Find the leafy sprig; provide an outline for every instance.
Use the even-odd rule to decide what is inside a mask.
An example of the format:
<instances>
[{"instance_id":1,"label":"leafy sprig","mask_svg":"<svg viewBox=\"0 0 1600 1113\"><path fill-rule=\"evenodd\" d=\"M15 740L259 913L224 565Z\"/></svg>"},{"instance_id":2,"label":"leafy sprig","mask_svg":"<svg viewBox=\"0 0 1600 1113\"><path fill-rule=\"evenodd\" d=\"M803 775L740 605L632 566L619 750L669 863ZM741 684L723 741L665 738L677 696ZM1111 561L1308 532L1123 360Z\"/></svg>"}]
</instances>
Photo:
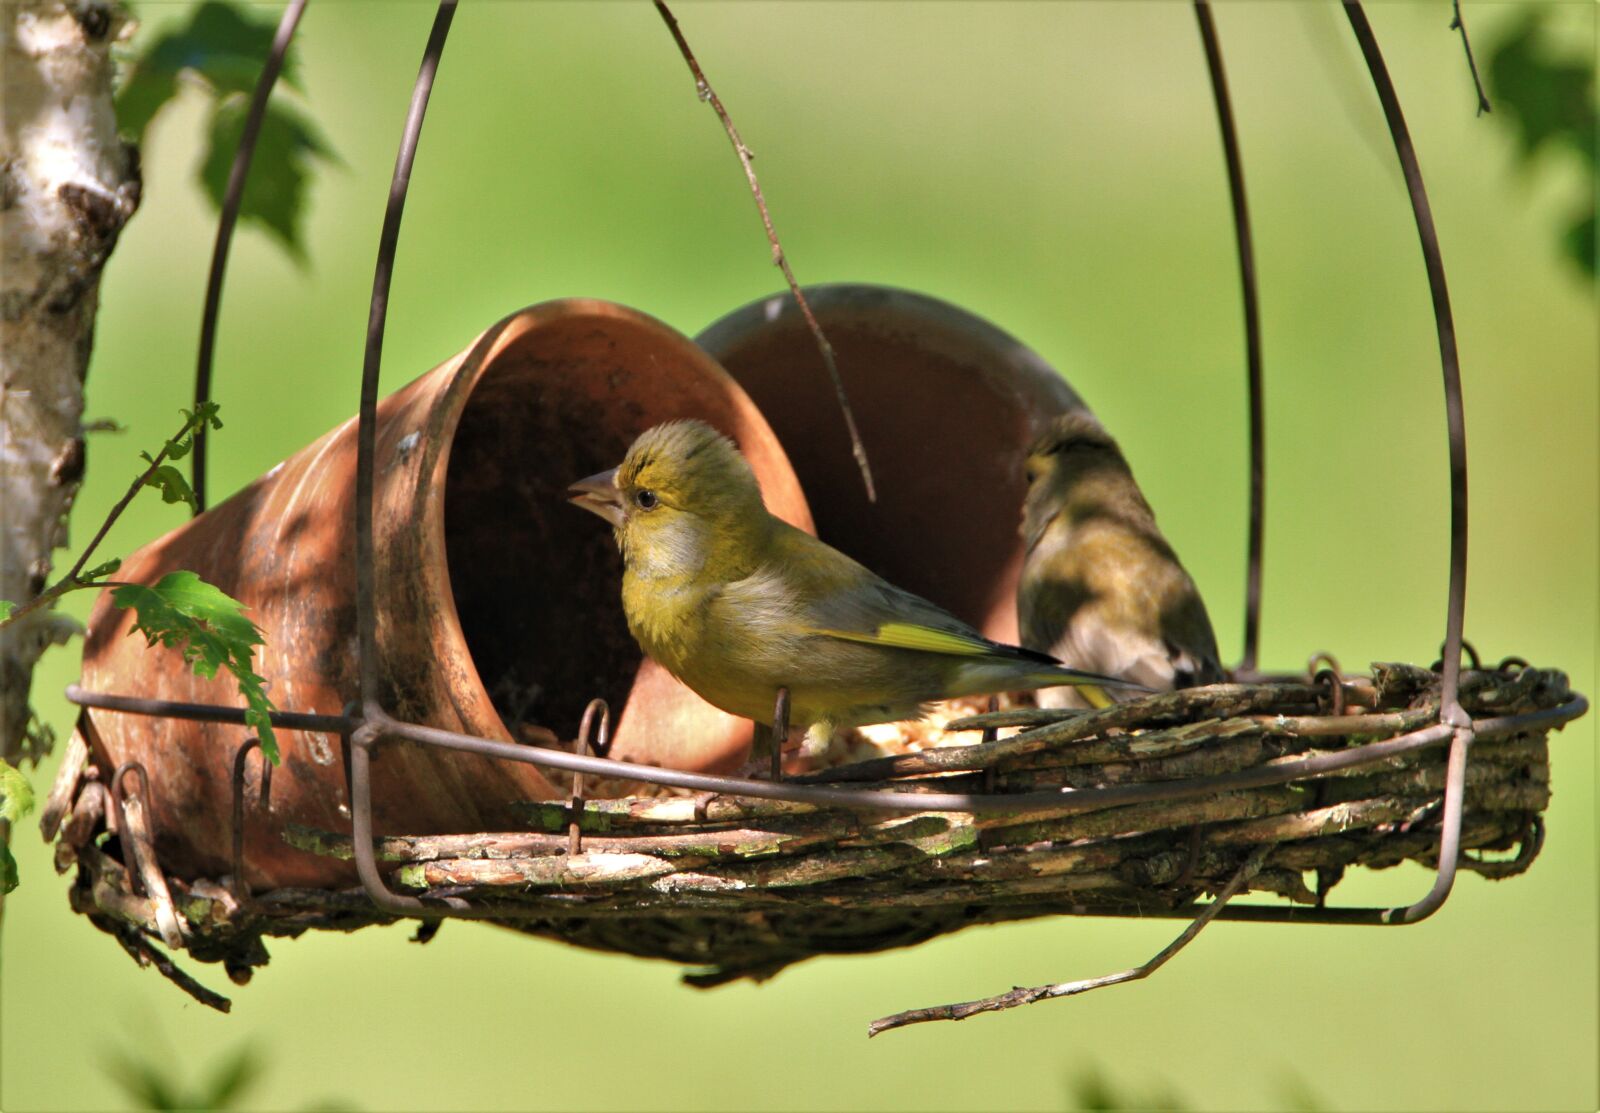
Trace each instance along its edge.
<instances>
[{"instance_id":1,"label":"leafy sprig","mask_svg":"<svg viewBox=\"0 0 1600 1113\"><path fill-rule=\"evenodd\" d=\"M109 560L90 568L86 567L95 550L141 489L148 486L161 490L165 502L183 502L193 507L194 495L182 473L166 465L168 460L180 459L192 450L196 433L203 427L222 428L217 403L205 402L192 411L183 408L184 423L153 458L147 452L139 455L149 464L116 504L68 573L38 596L20 605L12 601L0 600L0 630L31 612L49 606L67 591L106 586L109 577L120 568L120 560Z\"/></svg>"},{"instance_id":2,"label":"leafy sprig","mask_svg":"<svg viewBox=\"0 0 1600 1113\"><path fill-rule=\"evenodd\" d=\"M264 644L259 628L244 615L244 606L191 571L170 572L154 585L121 584L109 578L121 568L117 558L86 568L91 555L132 500L146 487L160 491L165 502L195 506L195 496L185 476L168 462L183 458L193 450L196 435L204 428L222 429L217 404L208 402L183 412L185 422L155 455L140 453L147 466L117 503L69 572L41 595L21 605L0 599L0 629L75 589L113 587L113 604L136 612L134 630L144 635L148 644L179 650L194 674L210 680L224 669L233 676L246 703L245 722L257 731L264 754L276 764L279 756L269 714L275 708L265 693L265 680L253 671L254 647Z\"/></svg>"}]
</instances>

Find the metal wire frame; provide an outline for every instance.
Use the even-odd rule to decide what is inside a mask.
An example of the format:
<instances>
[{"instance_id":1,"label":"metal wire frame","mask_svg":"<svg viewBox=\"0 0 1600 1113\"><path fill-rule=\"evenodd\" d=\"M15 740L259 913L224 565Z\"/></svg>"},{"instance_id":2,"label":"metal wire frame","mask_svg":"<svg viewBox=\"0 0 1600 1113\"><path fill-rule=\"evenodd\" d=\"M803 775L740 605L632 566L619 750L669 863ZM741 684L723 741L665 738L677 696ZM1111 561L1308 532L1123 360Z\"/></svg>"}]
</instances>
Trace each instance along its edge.
<instances>
[{"instance_id":1,"label":"metal wire frame","mask_svg":"<svg viewBox=\"0 0 1600 1113\"><path fill-rule=\"evenodd\" d=\"M437 904L391 892L379 876L372 848L370 773L371 754L383 739L393 738L506 760L725 794L855 808L992 812L1043 809L1075 811L1284 783L1375 761L1450 740L1438 876L1428 895L1414 904L1394 909L1224 909L1224 918L1334 923L1410 924L1431 915L1448 898L1456 870L1467 755L1472 737L1554 726L1584 713L1589 703L1580 695L1558 708L1473 723L1458 703L1467 533L1465 444L1458 358L1440 250L1413 145L1379 48L1358 0L1343 2L1384 110L1407 185L1427 269L1443 364L1451 478L1451 564L1439 723L1426 728L1343 751L1222 775L1154 785L1126 785L1064 793L984 795L854 790L695 774L483 739L395 720L381 707L373 598L373 465L377 392L388 297L406 192L431 89L457 0L441 0L423 56L397 155L376 263L360 396L356 494L358 651L362 697L358 714L341 716L274 713L274 726L338 732L349 741L353 844L358 873L372 901L387 912L413 916L505 917L513 910L470 905L456 897L437 898ZM1247 574L1247 662L1259 624L1260 524L1264 472L1258 311L1242 170L1219 45L1206 0L1196 0L1196 12L1224 140L1244 287L1252 435L1250 568ZM75 703L112 710L243 723L241 709L90 693L74 686L68 693ZM776 726L786 718L780 694Z\"/></svg>"},{"instance_id":2,"label":"metal wire frame","mask_svg":"<svg viewBox=\"0 0 1600 1113\"><path fill-rule=\"evenodd\" d=\"M213 358L222 287L233 233L241 205L243 192L270 94L281 71L290 43L309 0L291 0L284 12L254 90L241 137L226 184L209 271L202 318L194 394L196 410L210 398ZM194 437L191 480L196 516L207 508L207 461L208 431L206 423L201 423Z\"/></svg>"},{"instance_id":3,"label":"metal wire frame","mask_svg":"<svg viewBox=\"0 0 1600 1113\"><path fill-rule=\"evenodd\" d=\"M1245 331L1250 461L1244 637L1243 651L1236 676L1255 675L1258 665L1264 535L1265 444L1264 391L1258 294L1252 235L1240 152L1221 49L1208 0L1194 0L1194 8L1217 112L1227 170L1240 273Z\"/></svg>"}]
</instances>

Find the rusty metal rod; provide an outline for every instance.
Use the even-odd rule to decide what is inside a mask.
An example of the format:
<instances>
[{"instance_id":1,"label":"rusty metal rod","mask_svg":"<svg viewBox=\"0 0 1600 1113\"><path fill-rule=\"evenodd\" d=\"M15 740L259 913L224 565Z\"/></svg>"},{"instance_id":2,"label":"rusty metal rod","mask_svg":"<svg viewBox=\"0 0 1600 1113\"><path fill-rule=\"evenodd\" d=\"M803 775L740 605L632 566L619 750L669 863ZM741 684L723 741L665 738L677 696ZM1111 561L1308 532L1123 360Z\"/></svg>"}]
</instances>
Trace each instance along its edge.
<instances>
[{"instance_id":1,"label":"rusty metal rod","mask_svg":"<svg viewBox=\"0 0 1600 1113\"><path fill-rule=\"evenodd\" d=\"M1243 653L1236 674L1254 675L1258 664L1264 538L1265 422L1259 303L1253 245L1241 157L1221 49L1208 0L1195 0L1194 7L1205 55L1224 148L1241 281L1246 344L1247 382L1249 405L1249 517L1247 533L1247 570Z\"/></svg>"},{"instance_id":2,"label":"rusty metal rod","mask_svg":"<svg viewBox=\"0 0 1600 1113\"><path fill-rule=\"evenodd\" d=\"M245 708L138 697L97 692L74 684L65 689L65 698L77 706L134 714L237 725L245 725ZM357 723L345 716L275 710L269 713L270 722L276 728L304 731L338 733L353 729Z\"/></svg>"},{"instance_id":3,"label":"rusty metal rod","mask_svg":"<svg viewBox=\"0 0 1600 1113\"><path fill-rule=\"evenodd\" d=\"M356 491L356 544L358 659L364 712L378 709L379 685L373 579L375 562L373 530L374 468L377 398L389 292L409 180L434 78L456 7L456 0L442 0L438 8L415 83L397 155L379 244L369 314L359 404Z\"/></svg>"},{"instance_id":4,"label":"rusty metal rod","mask_svg":"<svg viewBox=\"0 0 1600 1113\"><path fill-rule=\"evenodd\" d=\"M591 752L602 758L607 757L610 746L610 715L608 702L601 698L595 698L585 707L574 749L575 754L587 755ZM568 855L578 855L582 849L581 815L584 806L583 789L583 772L574 772L571 793L569 799L570 818L568 836ZM599 740L591 740L597 714L599 718Z\"/></svg>"},{"instance_id":5,"label":"rusty metal rod","mask_svg":"<svg viewBox=\"0 0 1600 1113\"><path fill-rule=\"evenodd\" d=\"M1401 166L1425 262L1441 358L1447 427L1450 485L1450 561L1445 643L1442 653L1440 721L1455 728L1448 767L1439 870L1429 893L1413 905L1391 910L1389 922L1412 923L1430 916L1448 897L1455 877L1467 753L1473 734L1473 724L1459 702L1459 689L1468 547L1468 483L1463 404L1457 344L1442 255L1415 149L1392 81L1373 32L1359 0L1344 0L1344 8L1379 97Z\"/></svg>"},{"instance_id":6,"label":"rusty metal rod","mask_svg":"<svg viewBox=\"0 0 1600 1113\"><path fill-rule=\"evenodd\" d=\"M787 686L779 688L776 694L772 727L772 752L770 764L770 779L774 784L783 781L782 751L788 735L790 716L790 693Z\"/></svg>"},{"instance_id":7,"label":"rusty metal rod","mask_svg":"<svg viewBox=\"0 0 1600 1113\"><path fill-rule=\"evenodd\" d=\"M255 87L224 192L208 277L201 326L194 395L196 409L210 398L214 350L221 295L234 228L241 208L243 191L255 150L269 97L281 71L290 44L308 0L291 0L284 12ZM195 498L195 515L207 509L207 470L208 424L201 423L194 436L191 485Z\"/></svg>"},{"instance_id":8,"label":"rusty metal rod","mask_svg":"<svg viewBox=\"0 0 1600 1113\"><path fill-rule=\"evenodd\" d=\"M1446 636L1442 670L1441 717L1454 725L1463 725L1458 693L1464 610L1468 532L1467 462L1458 348L1439 242L1415 149L1394 87L1373 32L1359 0L1344 0L1344 8L1379 97L1400 163L1417 228L1431 295L1442 367L1448 438L1451 500L1450 565Z\"/></svg>"},{"instance_id":9,"label":"rusty metal rod","mask_svg":"<svg viewBox=\"0 0 1600 1113\"><path fill-rule=\"evenodd\" d=\"M428 727L388 720L381 723L382 735L469 753L549 767L600 773L698 791L853 808L868 808L895 811L955 811L990 814L1037 811L1071 813L1277 785L1371 763L1445 741L1455 729L1442 723L1392 738L1341 751L1279 761L1249 769L1176 781L1115 785L1101 788L996 795L861 790L722 777L620 762L608 762L559 751L486 740ZM356 734L378 727L371 719Z\"/></svg>"},{"instance_id":10,"label":"rusty metal rod","mask_svg":"<svg viewBox=\"0 0 1600 1113\"><path fill-rule=\"evenodd\" d=\"M244 778L248 756L252 750L260 751L259 737L251 736L236 750L231 775L232 803L232 894L241 904L249 898L250 892L243 875L244 843ZM263 754L260 790L260 802L263 807L269 803L271 762L266 761Z\"/></svg>"},{"instance_id":11,"label":"rusty metal rod","mask_svg":"<svg viewBox=\"0 0 1600 1113\"><path fill-rule=\"evenodd\" d=\"M888 797L892 810L990 810L983 795L911 794L882 790L841 790L787 781L778 783L691 773L490 740L390 720L389 733L415 741L507 760L727 795L757 797L823 805L874 806L864 802ZM1170 790L1192 785L1192 791L1164 791L1148 799L1176 799L1245 787L1261 787L1366 764L1444 740L1449 731L1420 743L1408 742L1399 749L1386 748L1424 732L1415 732L1309 759L1294 759L1262 768L1274 772L1270 779L1245 785L1232 780L1248 770L1212 777L1163 783ZM243 709L99 694L73 685L66 690L69 701L82 705L129 713L243 724ZM1476 720L1473 732L1478 739L1531 730L1547 730L1582 716L1589 708L1589 700L1576 692L1568 702L1553 708ZM352 718L274 711L274 724L293 729L339 732L357 725ZM1143 802L1147 799L1103 799L1099 794L1119 795L1130 789L1150 789L1153 784L1079 790L1071 794L1081 808ZM1000 794L998 802L1044 798L1054 806L1062 803L1062 796L1054 793ZM943 806L952 798L978 802L978 808ZM1336 765L1324 764L1327 758L1339 759Z\"/></svg>"}]
</instances>

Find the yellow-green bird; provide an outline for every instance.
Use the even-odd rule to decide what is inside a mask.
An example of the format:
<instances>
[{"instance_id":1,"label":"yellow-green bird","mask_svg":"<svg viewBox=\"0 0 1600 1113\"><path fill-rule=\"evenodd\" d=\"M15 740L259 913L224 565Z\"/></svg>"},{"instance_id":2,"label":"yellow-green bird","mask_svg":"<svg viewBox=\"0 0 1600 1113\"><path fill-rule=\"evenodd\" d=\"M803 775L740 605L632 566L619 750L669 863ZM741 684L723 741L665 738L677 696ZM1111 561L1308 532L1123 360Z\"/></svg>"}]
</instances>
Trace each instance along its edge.
<instances>
[{"instance_id":1,"label":"yellow-green bird","mask_svg":"<svg viewBox=\"0 0 1600 1113\"><path fill-rule=\"evenodd\" d=\"M1027 548L1017 598L1023 646L1052 654L1069 666L1100 671L1157 690L1208 684L1224 679L1211 624L1197 587L1162 534L1118 444L1089 412L1075 410L1056 419L1029 449L1026 466L1029 484L1020 531ZM1092 687L1040 691L1040 706L1061 707L1104 706L1112 697Z\"/></svg>"},{"instance_id":2,"label":"yellow-green bird","mask_svg":"<svg viewBox=\"0 0 1600 1113\"><path fill-rule=\"evenodd\" d=\"M621 596L629 628L643 650L707 701L735 715L767 723L780 687L789 688L792 724L806 728L806 754L825 751L835 732L859 725L918 718L927 702L968 695L1085 683L1118 685L1118 680L1062 667L1049 656L993 642L931 603L886 582L852 559L768 513L750 467L731 441L700 421L659 424L640 435L618 467L572 484L573 502L611 522L625 565Z\"/></svg>"}]
</instances>

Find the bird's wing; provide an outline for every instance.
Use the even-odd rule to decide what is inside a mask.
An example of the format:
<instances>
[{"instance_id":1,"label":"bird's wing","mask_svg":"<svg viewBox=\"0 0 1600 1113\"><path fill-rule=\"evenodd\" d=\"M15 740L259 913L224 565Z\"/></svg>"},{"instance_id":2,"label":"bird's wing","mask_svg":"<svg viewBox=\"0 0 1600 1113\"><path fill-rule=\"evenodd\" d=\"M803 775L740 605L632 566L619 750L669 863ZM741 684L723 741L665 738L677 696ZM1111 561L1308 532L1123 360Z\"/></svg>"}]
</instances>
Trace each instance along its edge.
<instances>
[{"instance_id":1,"label":"bird's wing","mask_svg":"<svg viewBox=\"0 0 1600 1113\"><path fill-rule=\"evenodd\" d=\"M943 628L896 620L883 622L870 631L832 628L815 628L812 633L860 643L961 656L991 656L1010 648L1001 646L978 635L952 631ZM1043 663L1053 663L1052 659L1042 654L1023 652L1019 656L1037 657Z\"/></svg>"},{"instance_id":2,"label":"bird's wing","mask_svg":"<svg viewBox=\"0 0 1600 1113\"><path fill-rule=\"evenodd\" d=\"M828 637L850 642L963 657L997 657L1019 658L1052 665L1056 663L1049 655L997 644L930 602L885 581L860 564L810 536L793 530L779 538L780 561L776 562L791 587L790 597L806 601L795 617L809 635Z\"/></svg>"}]
</instances>

